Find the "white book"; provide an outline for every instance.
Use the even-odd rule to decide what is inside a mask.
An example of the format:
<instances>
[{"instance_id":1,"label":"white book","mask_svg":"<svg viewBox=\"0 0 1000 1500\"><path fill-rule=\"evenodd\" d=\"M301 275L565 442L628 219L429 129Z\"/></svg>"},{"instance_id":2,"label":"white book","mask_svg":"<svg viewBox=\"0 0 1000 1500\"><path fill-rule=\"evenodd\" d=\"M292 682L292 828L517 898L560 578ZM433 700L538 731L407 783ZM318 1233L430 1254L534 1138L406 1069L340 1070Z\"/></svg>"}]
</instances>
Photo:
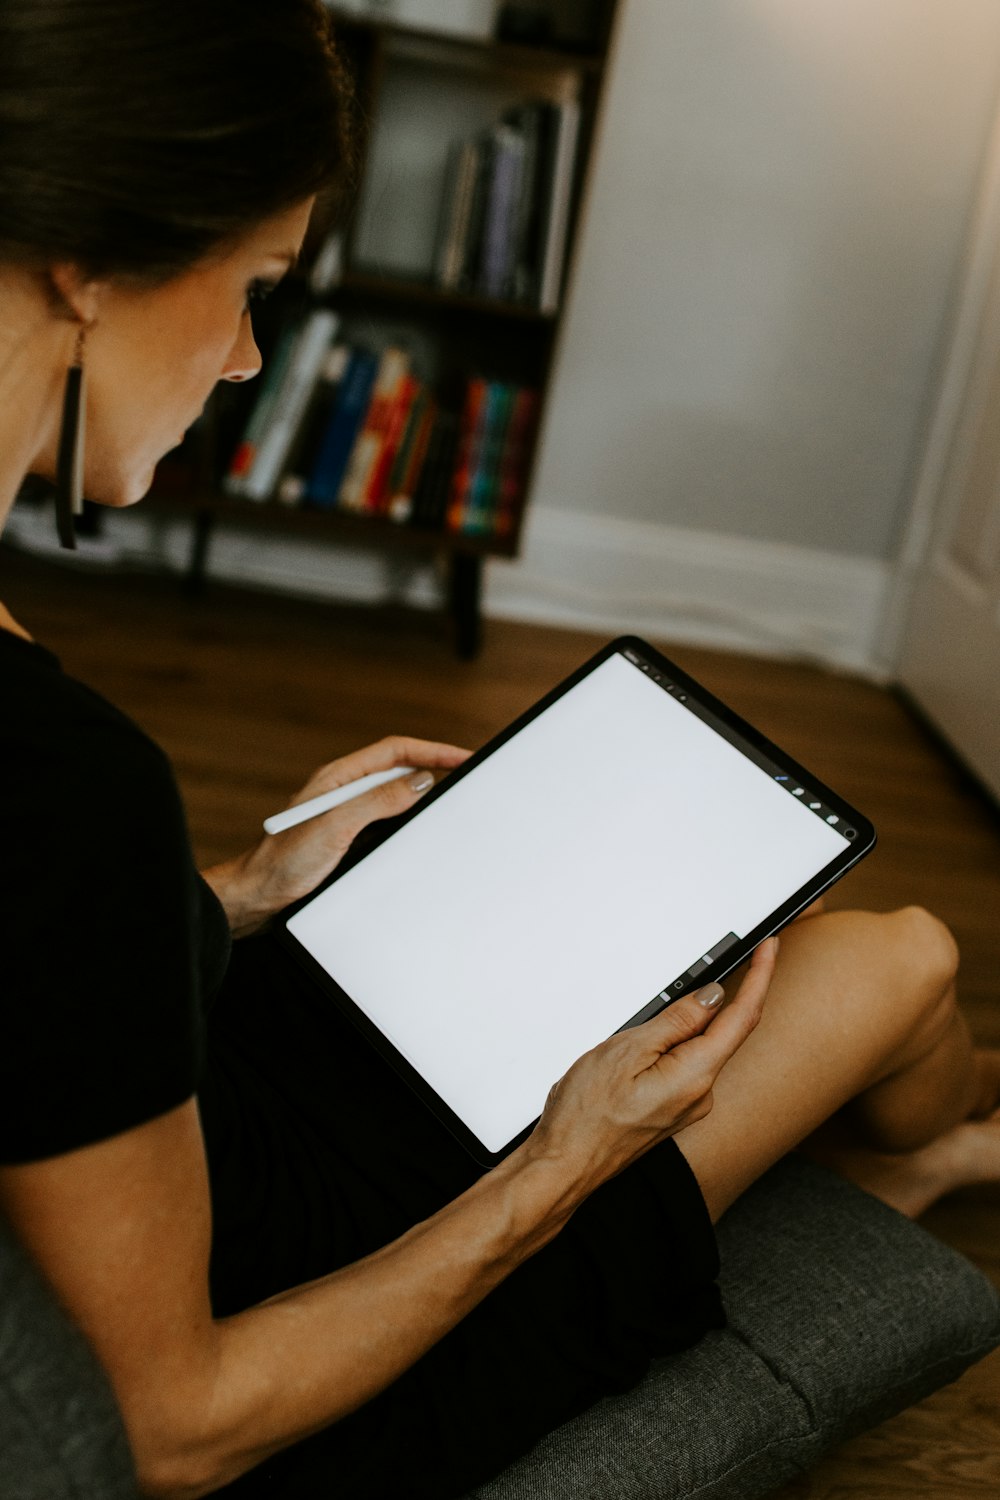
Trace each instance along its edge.
<instances>
[{"instance_id":1,"label":"white book","mask_svg":"<svg viewBox=\"0 0 1000 1500\"><path fill-rule=\"evenodd\" d=\"M550 200L541 275L539 302L540 310L547 313L555 312L558 307L565 256L568 225L580 122L580 106L576 100L566 100L558 106L559 115Z\"/></svg>"},{"instance_id":2,"label":"white book","mask_svg":"<svg viewBox=\"0 0 1000 1500\"><path fill-rule=\"evenodd\" d=\"M337 314L327 309L317 309L310 314L303 325L290 358L266 431L261 440L253 467L245 482L244 493L249 499L265 501L276 489L282 470L309 402L310 396L340 324Z\"/></svg>"}]
</instances>

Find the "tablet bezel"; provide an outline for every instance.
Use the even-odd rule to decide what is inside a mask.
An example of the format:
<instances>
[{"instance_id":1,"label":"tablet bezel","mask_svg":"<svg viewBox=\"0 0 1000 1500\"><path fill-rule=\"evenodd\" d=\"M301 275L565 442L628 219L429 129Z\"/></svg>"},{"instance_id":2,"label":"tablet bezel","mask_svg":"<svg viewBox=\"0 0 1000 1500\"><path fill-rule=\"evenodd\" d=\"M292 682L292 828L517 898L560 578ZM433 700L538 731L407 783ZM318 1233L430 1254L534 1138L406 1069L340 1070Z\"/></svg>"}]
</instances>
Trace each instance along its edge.
<instances>
[{"instance_id":1,"label":"tablet bezel","mask_svg":"<svg viewBox=\"0 0 1000 1500\"><path fill-rule=\"evenodd\" d=\"M788 924L875 847L876 830L866 817L668 658L640 637L621 636L605 646L437 784L405 814L373 824L357 838L332 875L315 890L281 914L278 936L295 958L480 1165L490 1167L503 1159L531 1134L535 1119L498 1151L491 1151L396 1049L364 1011L288 930L288 920L460 781L612 656L632 652L760 755L808 788L816 797L857 831L855 840L713 964L710 978L720 981L743 963L759 943ZM705 982L708 976L696 976L668 999L657 997L624 1022L620 1031L639 1024Z\"/></svg>"}]
</instances>

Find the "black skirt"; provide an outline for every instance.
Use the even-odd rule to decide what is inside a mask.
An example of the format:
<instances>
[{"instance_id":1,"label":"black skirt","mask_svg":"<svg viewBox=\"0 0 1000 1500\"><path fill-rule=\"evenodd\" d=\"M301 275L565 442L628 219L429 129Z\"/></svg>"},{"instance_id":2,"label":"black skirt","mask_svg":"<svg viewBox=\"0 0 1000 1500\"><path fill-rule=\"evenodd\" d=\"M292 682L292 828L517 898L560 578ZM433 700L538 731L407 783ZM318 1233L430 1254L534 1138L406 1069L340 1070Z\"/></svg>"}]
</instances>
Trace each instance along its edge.
<instances>
[{"instance_id":1,"label":"black skirt","mask_svg":"<svg viewBox=\"0 0 1000 1500\"><path fill-rule=\"evenodd\" d=\"M679 1149L669 1140L593 1195L555 1240L517 1271L388 1390L354 1414L265 1463L224 1491L226 1495L350 1499L458 1496L506 1466L547 1432L607 1393L626 1389L641 1377L651 1356L682 1350L724 1321L715 1280L718 1264L713 1230L697 1183ZM209 1067L200 1098L213 1198L212 1295L217 1315L227 1315L355 1260L391 1241L469 1187L482 1170L271 937L241 940L210 1018Z\"/></svg>"}]
</instances>

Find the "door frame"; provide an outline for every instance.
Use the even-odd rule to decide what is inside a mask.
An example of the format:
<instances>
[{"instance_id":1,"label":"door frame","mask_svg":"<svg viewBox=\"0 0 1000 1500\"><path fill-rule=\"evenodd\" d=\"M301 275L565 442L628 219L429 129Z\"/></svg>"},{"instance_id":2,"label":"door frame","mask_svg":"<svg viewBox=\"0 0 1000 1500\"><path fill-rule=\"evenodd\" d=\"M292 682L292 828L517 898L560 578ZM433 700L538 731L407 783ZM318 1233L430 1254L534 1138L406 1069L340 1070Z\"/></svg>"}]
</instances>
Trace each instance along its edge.
<instances>
[{"instance_id":1,"label":"door frame","mask_svg":"<svg viewBox=\"0 0 1000 1500\"><path fill-rule=\"evenodd\" d=\"M977 403L1000 346L1000 110L998 106L988 144L956 278L951 311L942 334L938 376L932 389L926 440L918 460L911 504L887 589L877 646L879 662L893 681L897 678L911 599L931 543L950 464L966 410ZM992 307L989 295L996 284Z\"/></svg>"}]
</instances>

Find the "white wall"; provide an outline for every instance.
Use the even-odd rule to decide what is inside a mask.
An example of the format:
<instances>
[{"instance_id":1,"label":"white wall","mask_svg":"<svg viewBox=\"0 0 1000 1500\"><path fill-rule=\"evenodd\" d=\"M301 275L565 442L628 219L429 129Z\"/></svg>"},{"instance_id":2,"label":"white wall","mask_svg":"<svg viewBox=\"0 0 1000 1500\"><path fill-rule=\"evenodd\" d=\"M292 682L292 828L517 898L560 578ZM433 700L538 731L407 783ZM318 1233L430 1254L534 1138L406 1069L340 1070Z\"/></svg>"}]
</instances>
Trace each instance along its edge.
<instances>
[{"instance_id":1,"label":"white wall","mask_svg":"<svg viewBox=\"0 0 1000 1500\"><path fill-rule=\"evenodd\" d=\"M886 561L899 538L952 299L961 246L996 106L1000 71L1000 5L996 0L625 0L570 305L534 489L536 536L550 523L546 513L633 521ZM545 571L529 545L528 570Z\"/></svg>"}]
</instances>

